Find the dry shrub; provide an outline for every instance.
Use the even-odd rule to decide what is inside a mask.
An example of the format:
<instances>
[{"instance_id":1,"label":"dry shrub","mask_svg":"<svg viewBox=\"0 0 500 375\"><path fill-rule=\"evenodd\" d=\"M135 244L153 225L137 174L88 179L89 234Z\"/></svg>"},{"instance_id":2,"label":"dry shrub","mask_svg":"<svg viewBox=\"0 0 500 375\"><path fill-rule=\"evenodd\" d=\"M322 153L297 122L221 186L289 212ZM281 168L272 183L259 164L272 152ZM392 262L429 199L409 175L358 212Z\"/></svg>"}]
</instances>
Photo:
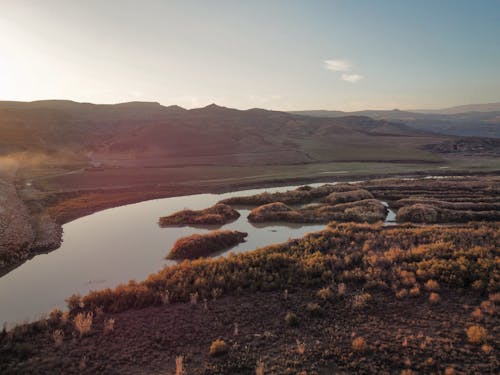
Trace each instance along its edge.
<instances>
[{"instance_id":1,"label":"dry shrub","mask_svg":"<svg viewBox=\"0 0 500 375\"><path fill-rule=\"evenodd\" d=\"M229 350L229 346L225 341L221 339L216 339L218 340L213 341L210 346L209 353L212 356L220 356L226 354Z\"/></svg>"},{"instance_id":2,"label":"dry shrub","mask_svg":"<svg viewBox=\"0 0 500 375\"><path fill-rule=\"evenodd\" d=\"M103 307L101 306L99 306L95 308L95 316L98 318L103 315L104 311Z\"/></svg>"},{"instance_id":3,"label":"dry shrub","mask_svg":"<svg viewBox=\"0 0 500 375\"><path fill-rule=\"evenodd\" d=\"M487 344L483 344L481 347L481 350L486 354L488 354L492 352L493 351L493 347Z\"/></svg>"},{"instance_id":4,"label":"dry shrub","mask_svg":"<svg viewBox=\"0 0 500 375\"><path fill-rule=\"evenodd\" d=\"M416 374L413 370L409 369L404 369L401 371L401 375L412 375Z\"/></svg>"},{"instance_id":5,"label":"dry shrub","mask_svg":"<svg viewBox=\"0 0 500 375\"><path fill-rule=\"evenodd\" d=\"M366 340L364 338L360 337L356 337L352 342L352 348L354 351L361 352L365 351L367 348Z\"/></svg>"},{"instance_id":6,"label":"dry shrub","mask_svg":"<svg viewBox=\"0 0 500 375\"><path fill-rule=\"evenodd\" d=\"M303 355L305 352L305 344L304 342L300 342L297 338L296 343L296 351L299 355Z\"/></svg>"},{"instance_id":7,"label":"dry shrub","mask_svg":"<svg viewBox=\"0 0 500 375\"><path fill-rule=\"evenodd\" d=\"M56 329L52 334L52 338L54 342L56 347L58 347L62 345L64 338L64 332L61 330L63 329Z\"/></svg>"},{"instance_id":8,"label":"dry shrub","mask_svg":"<svg viewBox=\"0 0 500 375\"><path fill-rule=\"evenodd\" d=\"M434 291L434 292L439 290L440 288L439 284L437 281L430 279L425 284L425 289L429 291Z\"/></svg>"},{"instance_id":9,"label":"dry shrub","mask_svg":"<svg viewBox=\"0 0 500 375\"><path fill-rule=\"evenodd\" d=\"M320 315L321 311L321 308L319 304L315 303L308 303L306 308L310 315L315 316L316 316Z\"/></svg>"},{"instance_id":10,"label":"dry shrub","mask_svg":"<svg viewBox=\"0 0 500 375\"><path fill-rule=\"evenodd\" d=\"M425 364L426 366L430 366L434 365L435 362L433 358L431 357L430 357L426 359Z\"/></svg>"},{"instance_id":11,"label":"dry shrub","mask_svg":"<svg viewBox=\"0 0 500 375\"><path fill-rule=\"evenodd\" d=\"M408 296L408 292L407 289L401 289L400 291L396 292L396 298L399 299L403 299L407 297Z\"/></svg>"},{"instance_id":12,"label":"dry shrub","mask_svg":"<svg viewBox=\"0 0 500 375\"><path fill-rule=\"evenodd\" d=\"M493 302L494 303L500 303L500 292L496 292L498 293L493 293L489 295L489 300Z\"/></svg>"},{"instance_id":13,"label":"dry shrub","mask_svg":"<svg viewBox=\"0 0 500 375\"><path fill-rule=\"evenodd\" d=\"M66 311L64 312L63 312L60 318L60 322L62 326L66 325L69 319L69 313L70 312Z\"/></svg>"},{"instance_id":14,"label":"dry shrub","mask_svg":"<svg viewBox=\"0 0 500 375\"><path fill-rule=\"evenodd\" d=\"M299 322L299 320L296 314L292 312L287 312L287 314L285 316L285 321L288 326L293 327L298 326Z\"/></svg>"},{"instance_id":15,"label":"dry shrub","mask_svg":"<svg viewBox=\"0 0 500 375\"><path fill-rule=\"evenodd\" d=\"M346 292L347 288L345 283L341 283L338 285L338 289L337 292L339 296L344 296Z\"/></svg>"},{"instance_id":16,"label":"dry shrub","mask_svg":"<svg viewBox=\"0 0 500 375\"><path fill-rule=\"evenodd\" d=\"M264 375L265 366L263 361L260 358L257 362L256 367L255 374L258 375Z\"/></svg>"},{"instance_id":17,"label":"dry shrub","mask_svg":"<svg viewBox=\"0 0 500 375\"><path fill-rule=\"evenodd\" d=\"M170 300L170 298L169 291L167 290L160 294L161 303L164 305L169 304Z\"/></svg>"},{"instance_id":18,"label":"dry shrub","mask_svg":"<svg viewBox=\"0 0 500 375\"><path fill-rule=\"evenodd\" d=\"M333 299L334 294L330 287L326 287L321 289L317 292L317 297L324 301L330 300Z\"/></svg>"},{"instance_id":19,"label":"dry shrub","mask_svg":"<svg viewBox=\"0 0 500 375\"><path fill-rule=\"evenodd\" d=\"M362 294L357 294L352 297L352 307L355 309L359 309L365 307L372 299L372 298L371 294L367 293L360 293Z\"/></svg>"},{"instance_id":20,"label":"dry shrub","mask_svg":"<svg viewBox=\"0 0 500 375\"><path fill-rule=\"evenodd\" d=\"M175 360L176 366L175 375L185 375L186 373L183 362L184 358L182 355L178 355Z\"/></svg>"},{"instance_id":21,"label":"dry shrub","mask_svg":"<svg viewBox=\"0 0 500 375\"><path fill-rule=\"evenodd\" d=\"M480 308L475 308L471 314L471 315L474 319L478 320L482 319L482 312Z\"/></svg>"},{"instance_id":22,"label":"dry shrub","mask_svg":"<svg viewBox=\"0 0 500 375\"><path fill-rule=\"evenodd\" d=\"M481 310L487 314L491 315L495 315L496 311L496 307L494 303L492 301L488 300L484 301L480 304L480 306Z\"/></svg>"},{"instance_id":23,"label":"dry shrub","mask_svg":"<svg viewBox=\"0 0 500 375\"><path fill-rule=\"evenodd\" d=\"M115 320L114 318L110 318L106 320L105 319L104 328L104 334L107 334L113 331L114 329Z\"/></svg>"},{"instance_id":24,"label":"dry shrub","mask_svg":"<svg viewBox=\"0 0 500 375\"><path fill-rule=\"evenodd\" d=\"M93 319L93 315L92 311L87 313L81 313L77 314L74 320L74 325L76 329L79 333L81 338L82 337L86 335L90 332L92 325Z\"/></svg>"},{"instance_id":25,"label":"dry shrub","mask_svg":"<svg viewBox=\"0 0 500 375\"><path fill-rule=\"evenodd\" d=\"M466 330L467 337L469 342L474 344L478 344L482 343L486 340L487 336L487 330L483 327L477 325L473 325Z\"/></svg>"},{"instance_id":26,"label":"dry shrub","mask_svg":"<svg viewBox=\"0 0 500 375\"><path fill-rule=\"evenodd\" d=\"M416 297L420 295L420 287L416 285L417 286L412 287L409 292L410 297Z\"/></svg>"},{"instance_id":27,"label":"dry shrub","mask_svg":"<svg viewBox=\"0 0 500 375\"><path fill-rule=\"evenodd\" d=\"M429 296L429 302L433 304L435 304L439 302L440 301L440 297L438 293L432 292Z\"/></svg>"},{"instance_id":28,"label":"dry shrub","mask_svg":"<svg viewBox=\"0 0 500 375\"><path fill-rule=\"evenodd\" d=\"M78 367L81 371L85 369L87 366L87 356L85 353L80 360L79 363Z\"/></svg>"},{"instance_id":29,"label":"dry shrub","mask_svg":"<svg viewBox=\"0 0 500 375\"><path fill-rule=\"evenodd\" d=\"M211 295L213 300L216 301L222 294L222 289L218 288L213 288L211 291Z\"/></svg>"},{"instance_id":30,"label":"dry shrub","mask_svg":"<svg viewBox=\"0 0 500 375\"><path fill-rule=\"evenodd\" d=\"M53 324L57 324L60 320L60 318L62 315L63 314L61 310L57 308L53 308L49 314L49 321Z\"/></svg>"},{"instance_id":31,"label":"dry shrub","mask_svg":"<svg viewBox=\"0 0 500 375\"><path fill-rule=\"evenodd\" d=\"M197 292L195 292L190 294L190 304L193 305L197 305L199 296L199 293Z\"/></svg>"}]
</instances>

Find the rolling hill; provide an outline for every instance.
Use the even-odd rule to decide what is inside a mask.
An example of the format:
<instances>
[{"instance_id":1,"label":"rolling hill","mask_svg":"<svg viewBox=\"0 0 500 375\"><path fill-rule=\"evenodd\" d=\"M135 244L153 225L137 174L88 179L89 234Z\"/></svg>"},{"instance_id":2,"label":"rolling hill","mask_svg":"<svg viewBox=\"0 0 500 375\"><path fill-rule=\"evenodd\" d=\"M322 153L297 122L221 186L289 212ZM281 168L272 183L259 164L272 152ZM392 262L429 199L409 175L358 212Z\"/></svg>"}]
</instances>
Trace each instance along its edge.
<instances>
[{"instance_id":1,"label":"rolling hill","mask_svg":"<svg viewBox=\"0 0 500 375\"><path fill-rule=\"evenodd\" d=\"M334 118L306 116L262 109L238 110L215 105L189 110L176 106L165 107L157 103L135 102L110 105L99 105L66 101L39 101L30 103L16 102L0 102L0 153L4 155L17 152L34 152L77 160L97 160L101 163L119 165L131 161L155 165L220 165L291 164L330 161L431 161L437 159L434 154L424 149L424 145L443 142L449 138L383 119L374 119L359 115Z\"/></svg>"}]
</instances>

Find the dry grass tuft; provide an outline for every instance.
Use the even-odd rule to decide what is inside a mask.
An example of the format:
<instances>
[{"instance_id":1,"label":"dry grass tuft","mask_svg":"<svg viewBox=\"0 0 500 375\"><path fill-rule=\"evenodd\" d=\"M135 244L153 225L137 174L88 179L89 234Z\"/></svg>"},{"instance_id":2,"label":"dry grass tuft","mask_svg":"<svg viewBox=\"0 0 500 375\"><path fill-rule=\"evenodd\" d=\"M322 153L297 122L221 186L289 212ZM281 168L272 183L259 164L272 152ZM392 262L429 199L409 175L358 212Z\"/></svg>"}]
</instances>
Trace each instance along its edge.
<instances>
[{"instance_id":1,"label":"dry grass tuft","mask_svg":"<svg viewBox=\"0 0 500 375\"><path fill-rule=\"evenodd\" d=\"M321 289L317 292L317 297L324 301L330 300L333 299L334 294L330 287L326 287Z\"/></svg>"},{"instance_id":2,"label":"dry grass tuft","mask_svg":"<svg viewBox=\"0 0 500 375\"><path fill-rule=\"evenodd\" d=\"M257 375L264 375L265 365L264 367L264 362L260 359L257 361L255 373Z\"/></svg>"},{"instance_id":3,"label":"dry grass tuft","mask_svg":"<svg viewBox=\"0 0 500 375\"><path fill-rule=\"evenodd\" d=\"M475 308L471 314L472 317L477 320L481 320L483 316L482 317L482 312L480 308L478 307L479 308Z\"/></svg>"},{"instance_id":4,"label":"dry grass tuft","mask_svg":"<svg viewBox=\"0 0 500 375\"><path fill-rule=\"evenodd\" d=\"M493 351L493 347L487 344L483 344L481 348L481 349L485 354L489 354Z\"/></svg>"},{"instance_id":5,"label":"dry grass tuft","mask_svg":"<svg viewBox=\"0 0 500 375\"><path fill-rule=\"evenodd\" d=\"M397 299L404 299L408 296L408 292L407 289L402 289L398 291L397 291L395 295Z\"/></svg>"},{"instance_id":6,"label":"dry grass tuft","mask_svg":"<svg viewBox=\"0 0 500 375\"><path fill-rule=\"evenodd\" d=\"M352 342L352 349L357 352L362 352L366 350L367 348L366 340L364 338L360 337L356 337Z\"/></svg>"},{"instance_id":7,"label":"dry grass tuft","mask_svg":"<svg viewBox=\"0 0 500 375\"><path fill-rule=\"evenodd\" d=\"M344 296L346 293L347 288L345 283L341 283L338 285L338 289L337 292L339 296Z\"/></svg>"},{"instance_id":8,"label":"dry grass tuft","mask_svg":"<svg viewBox=\"0 0 500 375\"><path fill-rule=\"evenodd\" d=\"M486 340L487 336L487 331L486 329L482 327L477 325L473 325L466 330L467 337L469 342L474 344L478 344L482 343Z\"/></svg>"},{"instance_id":9,"label":"dry grass tuft","mask_svg":"<svg viewBox=\"0 0 500 375\"><path fill-rule=\"evenodd\" d=\"M212 356L220 356L226 354L229 350L229 346L225 341L221 339L218 339L212 342L209 350L209 354Z\"/></svg>"},{"instance_id":10,"label":"dry grass tuft","mask_svg":"<svg viewBox=\"0 0 500 375\"><path fill-rule=\"evenodd\" d=\"M440 297L438 293L432 292L429 297L429 302L433 304L435 304L439 302L440 301Z\"/></svg>"},{"instance_id":11,"label":"dry grass tuft","mask_svg":"<svg viewBox=\"0 0 500 375\"><path fill-rule=\"evenodd\" d=\"M185 375L186 373L186 371L183 364L184 358L182 355L178 355L175 360L176 366L175 375Z\"/></svg>"},{"instance_id":12,"label":"dry grass tuft","mask_svg":"<svg viewBox=\"0 0 500 375\"><path fill-rule=\"evenodd\" d=\"M485 313L489 315L495 315L496 313L496 308L495 304L491 301L489 300L485 300L487 301L483 301L480 305L481 310Z\"/></svg>"},{"instance_id":13,"label":"dry grass tuft","mask_svg":"<svg viewBox=\"0 0 500 375\"><path fill-rule=\"evenodd\" d=\"M114 318L110 318L106 320L105 319L104 328L104 334L107 334L113 331L114 329L115 320Z\"/></svg>"},{"instance_id":14,"label":"dry grass tuft","mask_svg":"<svg viewBox=\"0 0 500 375\"><path fill-rule=\"evenodd\" d=\"M365 307L372 299L372 298L371 294L367 293L360 293L362 294L357 294L353 296L352 301L352 307L355 309L359 309Z\"/></svg>"},{"instance_id":15,"label":"dry grass tuft","mask_svg":"<svg viewBox=\"0 0 500 375\"><path fill-rule=\"evenodd\" d=\"M77 314L74 320L74 325L76 329L79 333L81 338L82 337L86 335L90 332L92 326L93 320L93 315L92 311L87 313L81 313Z\"/></svg>"},{"instance_id":16,"label":"dry grass tuft","mask_svg":"<svg viewBox=\"0 0 500 375\"><path fill-rule=\"evenodd\" d=\"M64 338L64 332L60 329L58 329L54 331L52 335L52 338L54 342L56 347L58 347L62 345Z\"/></svg>"},{"instance_id":17,"label":"dry grass tuft","mask_svg":"<svg viewBox=\"0 0 500 375\"><path fill-rule=\"evenodd\" d=\"M288 326L293 327L298 326L299 322L299 320L296 314L292 312L287 312L286 316L285 317L285 321Z\"/></svg>"},{"instance_id":18,"label":"dry grass tuft","mask_svg":"<svg viewBox=\"0 0 500 375\"><path fill-rule=\"evenodd\" d=\"M305 352L305 347L306 349L305 343L300 341L297 338L296 343L296 351L299 355L303 355Z\"/></svg>"},{"instance_id":19,"label":"dry grass tuft","mask_svg":"<svg viewBox=\"0 0 500 375\"><path fill-rule=\"evenodd\" d=\"M430 279L425 284L425 289L429 291L434 291L434 292L439 290L440 288L439 284L437 281Z\"/></svg>"}]
</instances>

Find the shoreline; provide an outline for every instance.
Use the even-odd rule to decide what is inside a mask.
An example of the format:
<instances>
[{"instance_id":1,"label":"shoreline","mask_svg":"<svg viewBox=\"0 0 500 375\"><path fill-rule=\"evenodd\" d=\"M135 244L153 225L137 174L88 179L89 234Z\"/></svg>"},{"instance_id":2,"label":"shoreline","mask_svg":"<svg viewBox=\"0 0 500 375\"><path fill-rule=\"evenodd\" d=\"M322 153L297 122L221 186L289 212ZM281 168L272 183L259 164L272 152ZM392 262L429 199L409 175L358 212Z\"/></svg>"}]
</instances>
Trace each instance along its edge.
<instances>
[{"instance_id":1,"label":"shoreline","mask_svg":"<svg viewBox=\"0 0 500 375\"><path fill-rule=\"evenodd\" d=\"M85 190L74 192L67 192L57 193L62 196L70 195L67 199L63 199L55 205L46 207L49 212L54 207L69 200L87 195L100 195L104 197L110 196L108 201L103 201L93 207L75 207L71 215L52 216L58 224L62 225L97 212L117 207L158 199L169 198L201 194L221 194L246 190L268 188L282 187L315 183L347 182L397 178L420 178L428 176L444 177L491 176L500 176L500 171L485 172L457 171L458 172L445 171L441 173L434 171L421 172L365 175L349 175L321 176L275 179L238 183L193 186L181 184L177 185L166 185L164 190L145 190L138 192L134 192L135 188ZM126 198L113 200L113 195L130 195Z\"/></svg>"}]
</instances>

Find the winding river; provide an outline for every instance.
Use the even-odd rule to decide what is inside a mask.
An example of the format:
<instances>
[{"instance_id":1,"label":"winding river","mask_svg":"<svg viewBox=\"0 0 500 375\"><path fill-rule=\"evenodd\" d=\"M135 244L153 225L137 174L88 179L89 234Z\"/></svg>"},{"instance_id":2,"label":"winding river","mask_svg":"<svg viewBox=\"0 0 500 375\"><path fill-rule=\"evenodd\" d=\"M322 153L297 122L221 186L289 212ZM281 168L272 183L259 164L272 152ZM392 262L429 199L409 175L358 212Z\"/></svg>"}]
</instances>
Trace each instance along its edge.
<instances>
[{"instance_id":1,"label":"winding river","mask_svg":"<svg viewBox=\"0 0 500 375\"><path fill-rule=\"evenodd\" d=\"M177 239L181 237L210 230L215 228L204 227L160 228L157 224L158 218L186 208L195 209L206 208L225 198L240 195L253 195L264 191L273 192L293 189L298 186L247 190L221 194L202 194L153 200L104 210L76 220L64 225L63 243L60 248L47 254L38 255L4 276L0 278L0 323L5 322L9 325L34 320L55 307L63 309L66 307L65 299L74 293L86 294L90 291L114 286L132 279L141 280L167 265L176 263L163 259ZM307 233L323 229L325 225L276 224L254 226L246 220L249 210L239 209L241 215L239 219L221 228L248 232L246 241L220 255L247 251L270 244L283 242L291 238L299 238ZM390 224L395 215L390 211L385 224ZM322 184L311 184L316 187Z\"/></svg>"}]
</instances>

